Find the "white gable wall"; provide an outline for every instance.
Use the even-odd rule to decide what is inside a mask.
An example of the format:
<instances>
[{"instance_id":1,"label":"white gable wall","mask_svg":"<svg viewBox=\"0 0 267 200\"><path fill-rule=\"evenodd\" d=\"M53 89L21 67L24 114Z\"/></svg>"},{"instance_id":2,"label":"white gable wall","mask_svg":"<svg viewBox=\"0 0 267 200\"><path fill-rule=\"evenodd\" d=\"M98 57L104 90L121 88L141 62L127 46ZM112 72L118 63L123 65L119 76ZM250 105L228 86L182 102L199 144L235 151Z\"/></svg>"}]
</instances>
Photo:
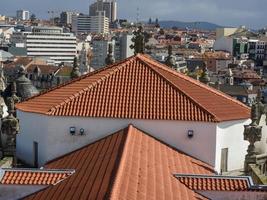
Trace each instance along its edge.
<instances>
[{"instance_id":1,"label":"white gable wall","mask_svg":"<svg viewBox=\"0 0 267 200\"><path fill-rule=\"evenodd\" d=\"M39 143L39 164L43 166L46 162L73 151L102 138L108 135L124 128L131 124L172 146L215 167L215 169L219 169L220 164L215 157L221 151L216 148L216 140L219 147L223 147L229 142L229 147L239 149L243 142L243 138L240 138L237 129L242 128L245 121L235 121L225 125L223 124L196 122L157 120L114 119L108 118L93 118L71 117L65 117L47 116L39 114L22 112L18 110L17 112L21 127L20 133L17 137L17 154L19 158L26 161L31 165L33 162L33 140ZM81 128L85 129L85 136L74 136L70 135L69 130L70 126L75 126L78 133ZM240 150L230 158L232 163L236 161L235 156L242 158L245 155L238 155L244 152ZM229 167L234 167L243 165L243 160L239 159L237 165L229 164ZM188 130L194 130L194 137L190 139L187 135ZM236 139L227 139L228 135L233 135L234 132ZM215 136L219 136L223 142L219 143ZM221 137L224 133L227 137ZM240 133L242 134L243 128Z\"/></svg>"},{"instance_id":2,"label":"white gable wall","mask_svg":"<svg viewBox=\"0 0 267 200\"><path fill-rule=\"evenodd\" d=\"M256 149L257 152L261 154L266 154L267 152L267 132L266 117L265 115L262 115L260 122L260 126L262 126L262 137L260 142L255 143Z\"/></svg>"},{"instance_id":3,"label":"white gable wall","mask_svg":"<svg viewBox=\"0 0 267 200\"><path fill-rule=\"evenodd\" d=\"M244 135L243 137L244 129L244 125L250 124L250 120L239 120L237 121L232 121L219 123L217 127L217 135L216 156L216 171L220 172L221 160L221 150L224 148L228 148L228 171L236 170L241 169L244 167L244 163L247 147L248 149L249 142L244 140Z\"/></svg>"},{"instance_id":4,"label":"white gable wall","mask_svg":"<svg viewBox=\"0 0 267 200\"><path fill-rule=\"evenodd\" d=\"M267 195L266 192L250 191L252 192L246 191L196 191L198 192L204 196L210 199L215 200L265 200L267 199Z\"/></svg>"},{"instance_id":5,"label":"white gable wall","mask_svg":"<svg viewBox=\"0 0 267 200\"><path fill-rule=\"evenodd\" d=\"M34 141L38 142L39 158L39 160L45 160L47 148L48 147L49 149L49 145L47 143L47 135L46 133L48 129L48 119L46 116L37 114L28 113L24 112L21 116L21 112L17 112L17 116L20 121L20 130L18 136L17 134L16 149L16 153L17 157L22 159L25 162L33 165L33 143Z\"/></svg>"}]
</instances>

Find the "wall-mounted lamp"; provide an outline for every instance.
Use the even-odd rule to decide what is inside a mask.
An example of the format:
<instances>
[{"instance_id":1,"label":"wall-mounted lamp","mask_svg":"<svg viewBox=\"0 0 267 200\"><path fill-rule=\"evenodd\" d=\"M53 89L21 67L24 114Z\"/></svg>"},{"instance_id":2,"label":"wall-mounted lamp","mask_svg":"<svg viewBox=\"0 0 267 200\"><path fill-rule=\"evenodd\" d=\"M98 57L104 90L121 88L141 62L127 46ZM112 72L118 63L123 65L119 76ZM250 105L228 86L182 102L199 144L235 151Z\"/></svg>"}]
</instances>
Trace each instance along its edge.
<instances>
[{"instance_id":1,"label":"wall-mounted lamp","mask_svg":"<svg viewBox=\"0 0 267 200\"><path fill-rule=\"evenodd\" d=\"M82 127L80 130L80 135L84 135L85 133L85 131Z\"/></svg>"},{"instance_id":2,"label":"wall-mounted lamp","mask_svg":"<svg viewBox=\"0 0 267 200\"><path fill-rule=\"evenodd\" d=\"M70 127L69 130L71 135L75 135L76 131L76 127Z\"/></svg>"},{"instance_id":3,"label":"wall-mounted lamp","mask_svg":"<svg viewBox=\"0 0 267 200\"><path fill-rule=\"evenodd\" d=\"M188 130L187 134L189 138L192 138L194 135L194 131L192 130Z\"/></svg>"}]
</instances>

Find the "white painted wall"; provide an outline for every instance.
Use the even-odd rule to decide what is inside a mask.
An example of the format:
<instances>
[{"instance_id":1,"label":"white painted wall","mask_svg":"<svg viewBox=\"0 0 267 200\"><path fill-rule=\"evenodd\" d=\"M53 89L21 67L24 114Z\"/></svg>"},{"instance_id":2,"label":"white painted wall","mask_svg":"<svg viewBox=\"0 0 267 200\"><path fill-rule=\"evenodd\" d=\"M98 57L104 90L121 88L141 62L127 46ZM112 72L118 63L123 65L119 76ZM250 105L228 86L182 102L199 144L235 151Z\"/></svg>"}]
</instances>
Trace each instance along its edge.
<instances>
[{"instance_id":1,"label":"white painted wall","mask_svg":"<svg viewBox=\"0 0 267 200\"><path fill-rule=\"evenodd\" d=\"M250 192L241 191L239 192L219 191L196 191L198 192L204 196L207 197L212 200L266 200L267 198L267 193L265 192L258 192L254 191Z\"/></svg>"},{"instance_id":2,"label":"white painted wall","mask_svg":"<svg viewBox=\"0 0 267 200\"><path fill-rule=\"evenodd\" d=\"M214 166L215 164L215 159L216 123L185 122L179 121L164 121L142 120L120 119L90 118L66 117L54 117L31 113L22 112L18 110L17 112L21 127L20 132L17 137L17 156L32 165L33 161L33 141L39 142L39 160L41 165L48 161L75 150L126 127L130 124L132 124L138 128L177 148ZM75 126L77 130L84 127L86 134L85 136L71 136L69 133L69 127ZM187 136L187 130L194 130L194 136L191 140Z\"/></svg>"},{"instance_id":3,"label":"white painted wall","mask_svg":"<svg viewBox=\"0 0 267 200\"><path fill-rule=\"evenodd\" d=\"M233 39L229 37L222 37L218 39L217 39L214 44L214 47L213 45L214 50L219 51L226 51L232 54L233 54Z\"/></svg>"},{"instance_id":4,"label":"white painted wall","mask_svg":"<svg viewBox=\"0 0 267 200\"><path fill-rule=\"evenodd\" d=\"M267 132L266 117L264 114L261 118L260 122L260 126L262 126L262 138L260 142L255 143L256 149L257 152L261 154L263 154L267 153Z\"/></svg>"},{"instance_id":5,"label":"white painted wall","mask_svg":"<svg viewBox=\"0 0 267 200\"><path fill-rule=\"evenodd\" d=\"M34 141L38 142L39 150L39 159L41 160L45 160L46 152L49 147L50 149L50 147L47 143L47 136L46 132L48 131L48 119L46 116L37 114L25 113L21 114L21 112L17 112L17 116L20 121L20 130L18 135L17 136L16 146L17 150L16 153L18 158L20 158L24 161L29 164L33 164L33 143Z\"/></svg>"},{"instance_id":6,"label":"white painted wall","mask_svg":"<svg viewBox=\"0 0 267 200\"><path fill-rule=\"evenodd\" d=\"M34 193L44 189L49 186L43 185L5 185L1 184L0 187L0 200L7 200L22 199L27 196Z\"/></svg>"},{"instance_id":7,"label":"white painted wall","mask_svg":"<svg viewBox=\"0 0 267 200\"><path fill-rule=\"evenodd\" d=\"M239 121L235 121L223 122L219 124L218 123L217 130L216 161L216 171L220 173L221 157L221 150L224 148L228 148L228 171L236 170L241 169L244 167L244 163L247 147L248 149L249 142L245 141L244 140L244 135L243 137L244 129L244 125L250 124L250 120L237 120Z\"/></svg>"},{"instance_id":8,"label":"white painted wall","mask_svg":"<svg viewBox=\"0 0 267 200\"><path fill-rule=\"evenodd\" d=\"M17 137L17 156L30 164L33 164L33 141L39 142L39 160L41 165L51 160L80 148L126 127L131 124L140 129L174 147L215 167L216 170L220 171L220 164L221 148L229 147L229 169L238 169L243 167L245 152L248 145L243 140L243 126L248 120L233 121L218 124L214 123L193 122L179 121L153 120L118 119L102 118L59 117L42 115L33 113L27 113L18 110L17 113L20 120L20 133ZM85 136L71 136L68 128L72 126L76 126L77 133L81 127L85 129ZM194 130L194 137L190 140L187 135L188 130Z\"/></svg>"}]
</instances>

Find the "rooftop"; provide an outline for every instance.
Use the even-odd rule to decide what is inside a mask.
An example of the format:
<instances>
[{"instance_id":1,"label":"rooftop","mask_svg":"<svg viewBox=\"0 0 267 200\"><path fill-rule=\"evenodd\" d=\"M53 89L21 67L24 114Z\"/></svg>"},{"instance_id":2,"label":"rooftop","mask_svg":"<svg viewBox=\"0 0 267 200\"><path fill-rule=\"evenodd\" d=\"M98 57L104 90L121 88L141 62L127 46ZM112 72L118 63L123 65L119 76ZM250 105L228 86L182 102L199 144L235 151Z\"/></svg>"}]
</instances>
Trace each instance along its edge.
<instances>
[{"instance_id":1,"label":"rooftop","mask_svg":"<svg viewBox=\"0 0 267 200\"><path fill-rule=\"evenodd\" d=\"M198 199L206 199L188 188L174 177L173 173L200 174L213 174L212 167L177 150L167 145L130 125L128 128L117 132L96 142L78 150L55 160L47 164L46 168L70 168L75 169L75 173L67 179L61 183L29 196L27 199L36 199L40 200L51 199L107 199L136 199L140 200L145 199L164 199L168 200L173 199L189 200Z\"/></svg>"},{"instance_id":2,"label":"rooftop","mask_svg":"<svg viewBox=\"0 0 267 200\"><path fill-rule=\"evenodd\" d=\"M250 109L238 101L187 76L173 70L162 64L155 61L146 55L139 54L123 61L96 71L83 76L75 80L52 89L16 105L19 110L27 112L31 112L57 116L103 117L110 118L144 119L157 120L174 120L191 121L216 122L245 119L249 118L250 114Z\"/></svg>"},{"instance_id":3,"label":"rooftop","mask_svg":"<svg viewBox=\"0 0 267 200\"><path fill-rule=\"evenodd\" d=\"M1 169L0 172L0 184L9 185L55 185L60 182L62 181L74 173L74 170L46 170L26 169Z\"/></svg>"},{"instance_id":4,"label":"rooftop","mask_svg":"<svg viewBox=\"0 0 267 200\"><path fill-rule=\"evenodd\" d=\"M192 175L176 174L175 177L182 183L190 189L196 191L198 190L203 191L256 191L267 191L267 187L265 186L255 186L253 183L251 178L247 176L230 176L208 175Z\"/></svg>"}]
</instances>

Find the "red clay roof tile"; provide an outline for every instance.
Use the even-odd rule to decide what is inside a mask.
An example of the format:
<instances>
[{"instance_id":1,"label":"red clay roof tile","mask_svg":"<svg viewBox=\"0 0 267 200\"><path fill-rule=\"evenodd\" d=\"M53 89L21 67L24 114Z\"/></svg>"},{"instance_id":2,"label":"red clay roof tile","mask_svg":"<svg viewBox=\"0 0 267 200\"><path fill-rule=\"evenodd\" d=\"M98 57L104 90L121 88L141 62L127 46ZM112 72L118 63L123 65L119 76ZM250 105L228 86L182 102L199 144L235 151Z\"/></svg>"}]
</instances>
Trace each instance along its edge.
<instances>
[{"instance_id":1,"label":"red clay roof tile","mask_svg":"<svg viewBox=\"0 0 267 200\"><path fill-rule=\"evenodd\" d=\"M201 83L171 69L153 60L149 56L138 54L137 56L131 57L122 62L113 65L89 74L23 102L16 105L18 109L23 111L40 113L49 115L64 116L100 117L115 118L146 119L163 120L201 121L210 122L215 122L244 119L249 118L250 112L249 108L241 103L222 93Z\"/></svg>"},{"instance_id":2,"label":"red clay roof tile","mask_svg":"<svg viewBox=\"0 0 267 200\"><path fill-rule=\"evenodd\" d=\"M174 199L179 200L206 199L188 188L173 176L173 172L199 174L213 174L212 167L172 148L131 126L125 129L87 146L81 149L53 161L46 166L49 168L75 168L75 173L65 181L30 196L25 199L36 199L40 200L53 199L76 199L112 199L116 200L120 199L135 200L151 199L166 200Z\"/></svg>"},{"instance_id":3,"label":"red clay roof tile","mask_svg":"<svg viewBox=\"0 0 267 200\"><path fill-rule=\"evenodd\" d=\"M56 72L59 68L59 67L51 65L39 64L31 64L27 67L26 71L27 69L27 73L33 74L36 67L37 67L41 70L41 74L44 75L48 75Z\"/></svg>"},{"instance_id":4,"label":"red clay roof tile","mask_svg":"<svg viewBox=\"0 0 267 200\"><path fill-rule=\"evenodd\" d=\"M176 178L187 187L192 190L213 191L249 191L251 190L249 180L248 182L248 177L232 177L220 176L194 175L175 175Z\"/></svg>"},{"instance_id":5,"label":"red clay roof tile","mask_svg":"<svg viewBox=\"0 0 267 200\"><path fill-rule=\"evenodd\" d=\"M56 170L45 170L25 169L1 169L4 174L0 181L0 184L4 184L9 185L9 184L24 185L54 185L65 179L74 173L74 171L72 170L66 170L60 171Z\"/></svg>"}]
</instances>

